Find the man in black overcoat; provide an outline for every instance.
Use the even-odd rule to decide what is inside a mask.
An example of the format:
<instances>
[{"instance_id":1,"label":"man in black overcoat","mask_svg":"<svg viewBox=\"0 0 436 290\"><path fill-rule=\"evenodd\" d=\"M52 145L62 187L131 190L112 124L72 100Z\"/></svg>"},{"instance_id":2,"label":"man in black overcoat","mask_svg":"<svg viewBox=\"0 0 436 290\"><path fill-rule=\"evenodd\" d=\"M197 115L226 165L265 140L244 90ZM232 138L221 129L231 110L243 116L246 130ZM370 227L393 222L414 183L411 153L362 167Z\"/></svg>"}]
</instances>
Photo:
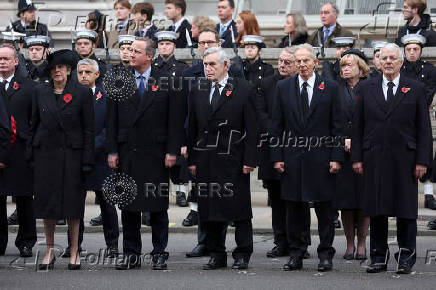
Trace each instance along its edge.
<instances>
[{"instance_id":1,"label":"man in black overcoat","mask_svg":"<svg viewBox=\"0 0 436 290\"><path fill-rule=\"evenodd\" d=\"M183 125L184 117L180 109L181 105L180 98L167 88L161 88L160 79L169 76L152 68L152 58L155 52L154 43L149 39L136 39L132 45L133 50L130 64L136 79L136 89L134 94L128 98L116 102L109 98L107 105L107 124L106 147L109 154L108 158L109 166L114 169L118 168L135 182L137 187L137 196L130 204L122 210L121 216L123 228L123 248L124 260L117 265L117 269L124 270L140 267L142 246L140 229L141 225L141 211L149 211L151 220L153 250L151 250L153 269L158 270L163 270L167 268L168 252L165 251L168 240L168 231L169 169L175 164L177 154L180 154L184 133Z\"/></svg>"},{"instance_id":2,"label":"man in black overcoat","mask_svg":"<svg viewBox=\"0 0 436 290\"><path fill-rule=\"evenodd\" d=\"M274 139L271 143L271 159L274 163L274 167L281 175L281 197L286 201L287 213L288 240L290 249L290 259L284 266L285 271L297 270L302 268L302 260L309 243L303 234L307 226L309 202L313 203L318 220L318 228L320 239L320 243L317 250L320 261L318 265L318 271L328 271L332 269L332 261L335 251L332 245L334 237L333 212L331 202L335 192L335 174L340 170L340 163L343 159L342 145L342 112L337 83L315 73L314 69L318 62L314 55L312 46L305 44L296 47L295 60L299 73L295 77L279 81L276 87L276 93L273 104L271 134Z\"/></svg>"},{"instance_id":3,"label":"man in black overcoat","mask_svg":"<svg viewBox=\"0 0 436 290\"><path fill-rule=\"evenodd\" d=\"M6 208L6 197L9 195L16 197L18 220L19 227L16 239L15 244L19 250L21 257L32 257L32 249L37 240L36 231L36 223L34 214L33 199L33 175L30 167L26 160L26 143L30 137L30 124L33 92L36 83L29 79L20 77L14 73L18 62L17 54L11 45L5 44L0 46L0 97L4 107L0 108L4 112L6 112L10 130L10 144L3 150L1 161L4 165L0 172L0 253L4 253L7 245L8 235Z\"/></svg>"},{"instance_id":4,"label":"man in black overcoat","mask_svg":"<svg viewBox=\"0 0 436 290\"><path fill-rule=\"evenodd\" d=\"M423 176L430 164L432 147L430 123L424 85L406 77L400 71L404 57L401 49L395 44L387 44L381 51L381 63L383 74L378 77L361 82L356 90L357 102L355 110L352 149L352 155L353 169L360 174L364 174L364 191L362 205L364 213L371 218L370 223L370 250L371 264L367 269L367 273L376 273L386 271L390 254L387 242L388 234L388 217L396 217L397 223L397 238L400 251L394 255L398 263L397 274L409 274L416 260L416 246L418 203L418 191L417 180Z\"/></svg>"},{"instance_id":5,"label":"man in black overcoat","mask_svg":"<svg viewBox=\"0 0 436 290\"><path fill-rule=\"evenodd\" d=\"M193 88L189 97L189 147L188 154L191 174L196 176L198 195L198 207L200 220L203 224L206 233L207 247L211 257L208 263L203 266L203 270L213 270L227 266L227 255L225 249L225 230L230 222L234 221L236 246L233 252L233 269L246 269L253 251L251 195L250 188L250 173L256 165L256 139L257 131L254 101L255 89L244 80L236 78L230 78L228 72L229 60L223 49L219 47L206 49L203 61L208 82Z\"/></svg>"}]
</instances>

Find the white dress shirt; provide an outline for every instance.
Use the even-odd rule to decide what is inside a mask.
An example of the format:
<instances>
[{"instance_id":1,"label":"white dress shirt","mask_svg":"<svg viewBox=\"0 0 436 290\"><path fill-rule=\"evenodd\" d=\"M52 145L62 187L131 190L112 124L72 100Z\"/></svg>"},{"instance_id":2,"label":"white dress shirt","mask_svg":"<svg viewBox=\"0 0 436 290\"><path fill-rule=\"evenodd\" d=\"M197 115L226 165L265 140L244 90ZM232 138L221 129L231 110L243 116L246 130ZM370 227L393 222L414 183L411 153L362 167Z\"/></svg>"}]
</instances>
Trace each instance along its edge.
<instances>
[{"instance_id":1,"label":"white dress shirt","mask_svg":"<svg viewBox=\"0 0 436 290\"><path fill-rule=\"evenodd\" d=\"M226 75L219 83L220 87L218 88L221 95L224 88L227 83L228 79L228 75ZM213 81L209 97L210 104L211 103L214 91L215 91L215 87L216 83L214 82Z\"/></svg>"},{"instance_id":2,"label":"white dress shirt","mask_svg":"<svg viewBox=\"0 0 436 290\"><path fill-rule=\"evenodd\" d=\"M6 79L2 79L4 78L0 77L0 82L4 82L2 81L6 80L5 89L6 91L9 87L9 85L11 81L14 76L15 75L12 75Z\"/></svg>"},{"instance_id":3,"label":"white dress shirt","mask_svg":"<svg viewBox=\"0 0 436 290\"><path fill-rule=\"evenodd\" d=\"M383 75L382 87L385 100L387 100L388 82L390 81ZM393 91L393 95L395 95L399 85L400 74L392 81L394 84Z\"/></svg>"},{"instance_id":4,"label":"white dress shirt","mask_svg":"<svg viewBox=\"0 0 436 290\"><path fill-rule=\"evenodd\" d=\"M315 83L316 76L314 72L313 74L307 81L307 87L309 107L310 107L311 102L313 94L313 91ZM300 91L300 95L303 88L303 83L305 82L301 77L299 74L298 78Z\"/></svg>"}]
</instances>

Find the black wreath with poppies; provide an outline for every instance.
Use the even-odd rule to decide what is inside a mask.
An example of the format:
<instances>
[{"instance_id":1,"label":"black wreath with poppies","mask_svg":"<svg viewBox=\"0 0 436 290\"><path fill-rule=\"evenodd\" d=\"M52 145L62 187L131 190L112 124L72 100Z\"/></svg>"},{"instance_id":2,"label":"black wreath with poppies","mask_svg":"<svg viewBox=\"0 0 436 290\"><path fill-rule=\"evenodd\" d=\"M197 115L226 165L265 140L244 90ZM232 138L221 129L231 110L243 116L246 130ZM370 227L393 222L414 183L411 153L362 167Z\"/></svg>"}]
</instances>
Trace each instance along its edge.
<instances>
[{"instance_id":1,"label":"black wreath with poppies","mask_svg":"<svg viewBox=\"0 0 436 290\"><path fill-rule=\"evenodd\" d=\"M104 180L102 190L104 199L109 203L113 205L117 205L119 209L123 209L127 206L133 202L137 195L137 186L133 178L128 175L124 173L115 172L109 176Z\"/></svg>"},{"instance_id":2,"label":"black wreath with poppies","mask_svg":"<svg viewBox=\"0 0 436 290\"><path fill-rule=\"evenodd\" d=\"M115 101L123 101L134 95L136 87L136 79L134 74L128 69L123 66L114 66L106 73L103 79L103 86L108 95L108 97Z\"/></svg>"}]
</instances>

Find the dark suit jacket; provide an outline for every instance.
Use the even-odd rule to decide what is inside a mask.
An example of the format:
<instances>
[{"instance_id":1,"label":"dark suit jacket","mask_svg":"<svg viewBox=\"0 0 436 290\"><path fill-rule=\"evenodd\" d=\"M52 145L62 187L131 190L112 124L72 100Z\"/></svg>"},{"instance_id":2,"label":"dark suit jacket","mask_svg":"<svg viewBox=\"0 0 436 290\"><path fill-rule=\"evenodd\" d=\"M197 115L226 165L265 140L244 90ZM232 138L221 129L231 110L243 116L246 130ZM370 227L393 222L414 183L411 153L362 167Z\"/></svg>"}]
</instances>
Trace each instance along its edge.
<instances>
[{"instance_id":1,"label":"dark suit jacket","mask_svg":"<svg viewBox=\"0 0 436 290\"><path fill-rule=\"evenodd\" d=\"M351 158L353 162L363 162L365 185L363 208L364 212L370 216L385 215L413 219L417 217L417 181L413 176L416 164L420 164L429 167L432 149L430 120L425 95L424 85L400 74L399 86L393 99L388 103L385 99L382 88L382 74L380 76L360 82L356 89L357 101L354 117L354 127L353 132Z\"/></svg>"},{"instance_id":2,"label":"dark suit jacket","mask_svg":"<svg viewBox=\"0 0 436 290\"><path fill-rule=\"evenodd\" d=\"M188 44L187 45L186 32L187 29L191 39L192 39L191 31L192 25L185 19L181 24L177 30L176 33L180 34L176 41L176 48L186 48Z\"/></svg>"},{"instance_id":3,"label":"dark suit jacket","mask_svg":"<svg viewBox=\"0 0 436 290\"><path fill-rule=\"evenodd\" d=\"M331 201L335 192L335 176L329 173L329 163L332 161L343 162L342 136L343 120L341 102L339 96L337 83L316 74L309 114L306 121L302 120L301 113L301 101L298 76L283 80L277 83L272 115L271 136L275 138L271 146L271 162L277 162L281 161L285 163L285 170L281 177L282 191L282 198L286 200L307 202L312 201Z\"/></svg>"},{"instance_id":4,"label":"dark suit jacket","mask_svg":"<svg viewBox=\"0 0 436 290\"><path fill-rule=\"evenodd\" d=\"M226 48L232 48L233 46L231 33L233 30L234 38L235 39L237 38L237 34L236 23L233 19L230 24L220 38L224 40L221 45L221 47ZM220 24L218 23L216 27L217 32L219 33L220 29Z\"/></svg>"}]
</instances>

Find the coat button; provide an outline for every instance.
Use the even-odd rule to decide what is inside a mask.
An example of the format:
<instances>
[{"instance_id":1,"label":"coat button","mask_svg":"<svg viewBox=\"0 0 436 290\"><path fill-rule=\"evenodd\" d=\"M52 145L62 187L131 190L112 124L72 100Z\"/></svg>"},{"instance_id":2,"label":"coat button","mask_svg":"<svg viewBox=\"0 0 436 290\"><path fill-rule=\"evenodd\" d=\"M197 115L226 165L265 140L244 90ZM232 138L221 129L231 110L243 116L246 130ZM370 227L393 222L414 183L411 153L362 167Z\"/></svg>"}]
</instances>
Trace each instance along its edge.
<instances>
[{"instance_id":1,"label":"coat button","mask_svg":"<svg viewBox=\"0 0 436 290\"><path fill-rule=\"evenodd\" d=\"M134 152L137 152L137 149L135 148L131 150Z\"/></svg>"},{"instance_id":2,"label":"coat button","mask_svg":"<svg viewBox=\"0 0 436 290\"><path fill-rule=\"evenodd\" d=\"M262 68L263 67L259 66L259 70L262 70Z\"/></svg>"},{"instance_id":3,"label":"coat button","mask_svg":"<svg viewBox=\"0 0 436 290\"><path fill-rule=\"evenodd\" d=\"M259 76L259 79L262 79L262 76Z\"/></svg>"},{"instance_id":4,"label":"coat button","mask_svg":"<svg viewBox=\"0 0 436 290\"><path fill-rule=\"evenodd\" d=\"M204 131L205 134L208 134L208 131Z\"/></svg>"}]
</instances>

